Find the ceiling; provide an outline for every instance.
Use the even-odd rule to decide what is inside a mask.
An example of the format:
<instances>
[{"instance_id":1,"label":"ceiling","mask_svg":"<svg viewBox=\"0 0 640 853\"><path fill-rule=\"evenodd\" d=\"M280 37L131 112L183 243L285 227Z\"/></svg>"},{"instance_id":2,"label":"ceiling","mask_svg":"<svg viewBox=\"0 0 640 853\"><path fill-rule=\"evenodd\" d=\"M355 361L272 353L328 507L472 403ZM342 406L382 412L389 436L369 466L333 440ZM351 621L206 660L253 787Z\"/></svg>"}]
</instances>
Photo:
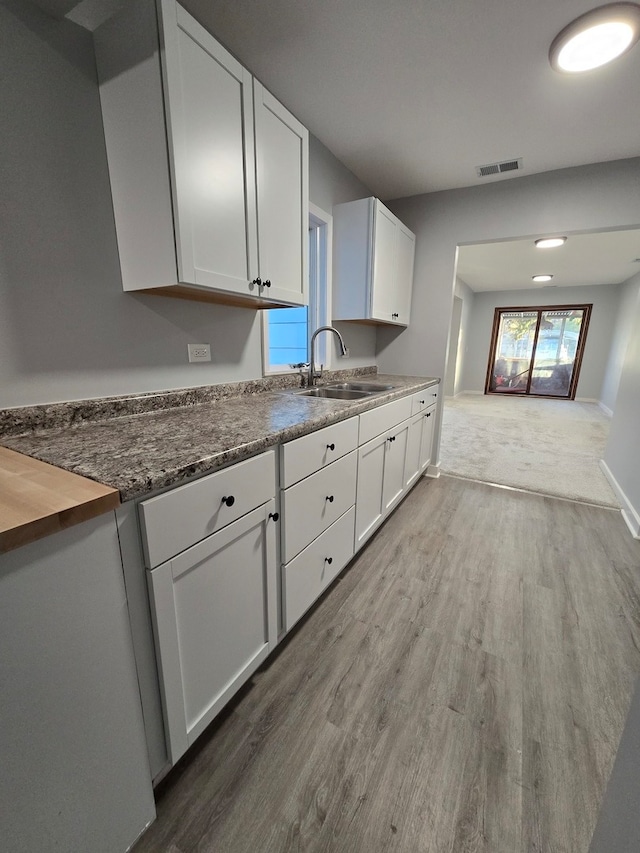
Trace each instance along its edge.
<instances>
[{"instance_id":1,"label":"ceiling","mask_svg":"<svg viewBox=\"0 0 640 853\"><path fill-rule=\"evenodd\" d=\"M457 274L474 292L489 291L520 290L536 288L549 292L546 288L587 285L618 284L640 272L640 229L571 235L563 246L555 249L537 249L533 238L460 247L458 255ZM531 277L538 274L553 274L553 279L544 285L532 282Z\"/></svg>"},{"instance_id":2,"label":"ceiling","mask_svg":"<svg viewBox=\"0 0 640 853\"><path fill-rule=\"evenodd\" d=\"M608 67L574 78L552 71L547 54L554 36L575 17L601 4L599 0L415 0L268 0L184 0L184 5L242 60L342 162L382 199L386 199L500 180L514 180L513 175L477 179L475 167L497 161L523 157L523 175L561 168L640 155L638 120L640 113L640 45Z\"/></svg>"},{"instance_id":3,"label":"ceiling","mask_svg":"<svg viewBox=\"0 0 640 853\"><path fill-rule=\"evenodd\" d=\"M271 0L182 0L184 6L226 45L301 121L382 200L439 190L505 180L550 170L640 155L638 120L640 113L640 45L609 66L577 77L561 75L550 68L547 52L555 35L574 18L601 4L601 0L384 0ZM63 14L91 29L124 0L34 0L54 14ZM475 169L480 165L522 157L523 171L478 179Z\"/></svg>"},{"instance_id":4,"label":"ceiling","mask_svg":"<svg viewBox=\"0 0 640 853\"><path fill-rule=\"evenodd\" d=\"M555 35L571 21L603 0L349 0L268 0L181 0L182 4L229 49L376 195L385 200L422 193L505 180L566 167L640 156L640 44L609 66L575 77L558 74L548 64L548 49ZM534 250L531 239L461 249L458 273L474 290L530 289L534 272L554 272L554 286L622 282L640 269L632 260L640 255L639 232L611 232L601 235L575 235L556 255ZM51 14L93 29L128 0L33 0ZM478 179L476 166L522 157L523 170Z\"/></svg>"}]
</instances>

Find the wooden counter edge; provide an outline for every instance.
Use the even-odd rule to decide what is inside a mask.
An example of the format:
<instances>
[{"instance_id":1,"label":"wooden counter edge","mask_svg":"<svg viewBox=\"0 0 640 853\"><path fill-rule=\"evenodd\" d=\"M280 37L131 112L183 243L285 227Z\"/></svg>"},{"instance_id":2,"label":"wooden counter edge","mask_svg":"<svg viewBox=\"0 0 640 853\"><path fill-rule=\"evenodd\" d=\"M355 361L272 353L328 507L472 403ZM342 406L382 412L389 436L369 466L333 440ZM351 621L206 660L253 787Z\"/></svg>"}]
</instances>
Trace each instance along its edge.
<instances>
[{"instance_id":1,"label":"wooden counter edge","mask_svg":"<svg viewBox=\"0 0 640 853\"><path fill-rule=\"evenodd\" d=\"M0 476L7 491L4 495L11 499L11 479L20 480L20 491L15 490L16 503L20 503L22 518L8 523L2 517L2 509L0 505L0 553L9 551L98 516L115 508L120 505L119 492L113 488L9 449L0 446Z\"/></svg>"}]
</instances>

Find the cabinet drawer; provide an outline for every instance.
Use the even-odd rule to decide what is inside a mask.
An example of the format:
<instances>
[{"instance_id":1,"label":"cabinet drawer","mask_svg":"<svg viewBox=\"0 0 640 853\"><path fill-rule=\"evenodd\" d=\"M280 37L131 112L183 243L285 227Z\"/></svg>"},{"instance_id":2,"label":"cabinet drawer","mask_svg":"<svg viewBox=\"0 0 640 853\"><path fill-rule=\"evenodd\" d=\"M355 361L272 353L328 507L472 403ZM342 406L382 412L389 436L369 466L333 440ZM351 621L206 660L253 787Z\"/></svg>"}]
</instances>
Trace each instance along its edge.
<instances>
[{"instance_id":1,"label":"cabinet drawer","mask_svg":"<svg viewBox=\"0 0 640 853\"><path fill-rule=\"evenodd\" d=\"M411 414L413 415L417 414L431 406L437 401L439 388L439 385L433 385L417 393L412 396L412 409Z\"/></svg>"},{"instance_id":2,"label":"cabinet drawer","mask_svg":"<svg viewBox=\"0 0 640 853\"><path fill-rule=\"evenodd\" d=\"M355 503L357 456L357 451L353 451L344 457L282 492L283 528L283 562L287 563L335 521Z\"/></svg>"},{"instance_id":3,"label":"cabinet drawer","mask_svg":"<svg viewBox=\"0 0 640 853\"><path fill-rule=\"evenodd\" d=\"M370 410L360 415L359 436L359 445L363 444L411 416L412 404L412 396L407 396Z\"/></svg>"},{"instance_id":4,"label":"cabinet drawer","mask_svg":"<svg viewBox=\"0 0 640 853\"><path fill-rule=\"evenodd\" d=\"M356 448L358 444L358 418L354 417L319 430L283 445L281 460L281 486L287 487L299 481L340 458Z\"/></svg>"},{"instance_id":5,"label":"cabinet drawer","mask_svg":"<svg viewBox=\"0 0 640 853\"><path fill-rule=\"evenodd\" d=\"M349 561L354 553L354 537L355 507L352 507L319 536L294 559L283 567L284 626L287 631L292 627L340 572Z\"/></svg>"},{"instance_id":6,"label":"cabinet drawer","mask_svg":"<svg viewBox=\"0 0 640 853\"><path fill-rule=\"evenodd\" d=\"M148 568L152 568L167 560L274 497L275 493L275 452L272 450L174 489L166 493L142 502L139 507L145 562Z\"/></svg>"}]
</instances>

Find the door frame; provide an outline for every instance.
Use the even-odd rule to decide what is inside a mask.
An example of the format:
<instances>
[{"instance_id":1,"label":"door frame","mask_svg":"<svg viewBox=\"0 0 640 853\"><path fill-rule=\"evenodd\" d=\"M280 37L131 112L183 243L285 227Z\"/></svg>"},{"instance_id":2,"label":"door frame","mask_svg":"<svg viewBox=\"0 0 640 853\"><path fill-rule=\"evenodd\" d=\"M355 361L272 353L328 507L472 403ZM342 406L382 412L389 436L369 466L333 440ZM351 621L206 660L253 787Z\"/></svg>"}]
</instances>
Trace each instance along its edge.
<instances>
[{"instance_id":1,"label":"door frame","mask_svg":"<svg viewBox=\"0 0 640 853\"><path fill-rule=\"evenodd\" d=\"M495 307L494 312L484 393L505 396L506 393L491 390L491 379L495 357L501 312L538 312L529 372L526 390L522 393L513 393L506 396L520 397L531 397L553 399L575 399L585 346L591 313L592 304L560 304L547 306L533 305L509 307ZM530 389L532 376L531 372L535 359L538 335L542 313L546 311L561 311L564 310L580 310L584 311L574 362L574 366L567 396L531 393Z\"/></svg>"}]
</instances>

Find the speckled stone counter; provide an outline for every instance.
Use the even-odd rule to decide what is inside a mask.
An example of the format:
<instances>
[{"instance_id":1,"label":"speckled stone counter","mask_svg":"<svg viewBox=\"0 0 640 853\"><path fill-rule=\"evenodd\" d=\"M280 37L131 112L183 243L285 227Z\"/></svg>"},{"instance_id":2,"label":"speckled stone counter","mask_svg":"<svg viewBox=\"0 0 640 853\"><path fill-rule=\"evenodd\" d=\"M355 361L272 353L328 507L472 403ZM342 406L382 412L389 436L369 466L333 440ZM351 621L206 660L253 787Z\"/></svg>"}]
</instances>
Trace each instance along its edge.
<instances>
[{"instance_id":1,"label":"speckled stone counter","mask_svg":"<svg viewBox=\"0 0 640 853\"><path fill-rule=\"evenodd\" d=\"M257 382L247 390L245 382L235 386L221 386L226 393L198 395L196 389L162 395L144 395L134 398L114 398L48 407L49 419L39 406L28 410L4 410L0 415L0 444L15 450L117 489L123 502L177 484L194 475L206 473L317 429L347 418L438 382L435 378L372 374L363 370L351 372L351 376L397 386L393 390L371 397L350 401L299 396L289 376L276 390L265 390L269 385ZM160 406L165 397L171 398L170 408ZM234 387L241 396L232 396ZM329 376L333 382L339 374ZM134 415L130 411L135 400Z\"/></svg>"}]
</instances>

